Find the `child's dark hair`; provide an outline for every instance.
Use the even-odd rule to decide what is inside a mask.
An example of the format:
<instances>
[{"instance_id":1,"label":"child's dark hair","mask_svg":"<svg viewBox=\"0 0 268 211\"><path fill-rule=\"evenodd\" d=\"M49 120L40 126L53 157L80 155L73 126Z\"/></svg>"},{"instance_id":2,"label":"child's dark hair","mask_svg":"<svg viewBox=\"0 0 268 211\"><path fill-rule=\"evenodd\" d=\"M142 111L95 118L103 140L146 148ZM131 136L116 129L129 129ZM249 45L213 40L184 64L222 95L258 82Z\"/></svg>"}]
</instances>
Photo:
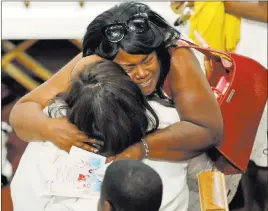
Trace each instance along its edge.
<instances>
[{"instance_id":1,"label":"child's dark hair","mask_svg":"<svg viewBox=\"0 0 268 211\"><path fill-rule=\"evenodd\" d=\"M138 86L136 85L119 65L111 61L103 61L86 66L82 72L77 77L72 80L71 88L68 92L60 94L56 99L63 100L67 104L63 108L67 110L67 117L70 122L77 126L77 128L85 133L90 138L94 138L103 141L105 145L99 150L107 156L118 154L129 146L140 141L142 137L158 128L158 118L154 111L148 103Z\"/></svg>"},{"instance_id":2,"label":"child's dark hair","mask_svg":"<svg viewBox=\"0 0 268 211\"><path fill-rule=\"evenodd\" d=\"M101 190L101 197L99 203L102 204L106 201L109 202L111 207L112 207L112 211L158 211L161 205L163 189L162 181L160 177L157 172L150 167L139 161L126 159L113 162L107 169L105 175L102 185Z\"/></svg>"}]
</instances>

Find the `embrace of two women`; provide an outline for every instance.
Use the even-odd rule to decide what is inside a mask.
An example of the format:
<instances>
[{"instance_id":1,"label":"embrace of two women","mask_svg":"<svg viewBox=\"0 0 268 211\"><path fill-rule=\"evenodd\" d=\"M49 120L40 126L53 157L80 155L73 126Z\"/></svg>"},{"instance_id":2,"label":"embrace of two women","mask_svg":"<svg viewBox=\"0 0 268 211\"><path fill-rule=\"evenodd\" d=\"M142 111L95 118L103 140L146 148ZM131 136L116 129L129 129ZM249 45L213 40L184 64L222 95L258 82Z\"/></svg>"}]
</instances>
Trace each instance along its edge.
<instances>
[{"instance_id":1,"label":"embrace of two women","mask_svg":"<svg viewBox=\"0 0 268 211\"><path fill-rule=\"evenodd\" d=\"M150 9L147 5L134 2L128 2L119 4L97 16L88 26L83 39L83 52L75 57L46 82L20 99L13 108L10 117L10 121L18 136L29 143L23 155L11 185L11 189L14 211L29 210L80 210L97 210L99 198L93 199L54 197L40 196L40 189L44 172L49 171L49 167L57 161L58 152L62 150L63 160L72 146L107 156L108 161L124 159L131 159L140 160L155 170L161 177L163 184L163 195L160 210L167 211L179 211L196 210L199 206L198 192L195 175L201 171L216 169L213 163L205 153L209 149L219 144L221 140L223 131L223 123L220 108L203 71L203 58L198 60L199 55L196 51L183 48L179 48L182 35L172 27L159 15ZM227 187L230 192L228 198L229 202L235 194L240 175L237 179L232 181ZM171 98L163 91L163 83L168 78ZM188 187L187 180L193 180L193 187ZM124 210L116 206L115 210ZM145 199L142 203L148 203Z\"/></svg>"}]
</instances>

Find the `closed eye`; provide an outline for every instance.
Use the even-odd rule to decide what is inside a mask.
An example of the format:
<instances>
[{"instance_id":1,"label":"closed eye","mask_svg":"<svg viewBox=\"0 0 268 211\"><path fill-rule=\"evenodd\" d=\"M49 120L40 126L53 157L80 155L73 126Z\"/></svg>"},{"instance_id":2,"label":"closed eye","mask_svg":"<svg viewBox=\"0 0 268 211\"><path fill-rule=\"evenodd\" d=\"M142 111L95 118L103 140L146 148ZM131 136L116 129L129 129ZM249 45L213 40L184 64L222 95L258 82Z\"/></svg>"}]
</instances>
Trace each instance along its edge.
<instances>
[{"instance_id":1,"label":"closed eye","mask_svg":"<svg viewBox=\"0 0 268 211\"><path fill-rule=\"evenodd\" d=\"M126 73L131 73L134 68L135 67L128 67L126 68L122 68L124 69Z\"/></svg>"},{"instance_id":2,"label":"closed eye","mask_svg":"<svg viewBox=\"0 0 268 211\"><path fill-rule=\"evenodd\" d=\"M145 61L144 62L143 64L150 64L153 60L154 57L152 56Z\"/></svg>"},{"instance_id":3,"label":"closed eye","mask_svg":"<svg viewBox=\"0 0 268 211\"><path fill-rule=\"evenodd\" d=\"M119 65L126 71L124 72L129 73L134 69L135 65Z\"/></svg>"}]
</instances>

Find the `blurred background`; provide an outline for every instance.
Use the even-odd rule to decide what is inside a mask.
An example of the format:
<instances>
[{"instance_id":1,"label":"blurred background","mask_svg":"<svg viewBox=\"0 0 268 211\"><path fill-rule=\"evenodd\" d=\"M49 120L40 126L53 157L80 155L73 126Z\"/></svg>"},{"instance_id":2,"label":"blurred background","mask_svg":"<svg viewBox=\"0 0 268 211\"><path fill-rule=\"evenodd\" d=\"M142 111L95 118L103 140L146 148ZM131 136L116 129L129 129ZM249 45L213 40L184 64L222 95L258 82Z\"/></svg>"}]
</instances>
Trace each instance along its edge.
<instances>
[{"instance_id":1,"label":"blurred background","mask_svg":"<svg viewBox=\"0 0 268 211\"><path fill-rule=\"evenodd\" d=\"M8 123L9 114L13 106L18 99L44 82L81 51L81 40L87 26L97 15L119 2L87 2L83 1L69 2L48 2L26 1L16 2L2 1L2 29L1 52L2 56L1 83L2 139L2 191L2 211L12 211L12 203L10 197L9 183L16 170L18 164L22 154L27 144L18 138ZM240 41L248 44L237 43L241 46L238 51L243 54L259 60L267 69L267 40L265 45L264 39L267 39L267 25L260 25L263 31L259 31L254 27L260 23L257 22L252 25L248 20L243 19L239 32L242 36ZM160 14L173 26L186 35L191 34L190 19L194 12L189 5L181 8L181 3L173 4L167 1L163 2L148 2L146 3L154 10ZM241 187L239 188L238 193L233 202L231 210L246 210ZM249 41L251 36L248 31L254 31L256 36L254 47L251 47ZM252 210L256 210L264 211L263 206L255 200ZM258 195L259 191L256 196L257 199L263 197ZM208 10L212 13L215 7ZM252 55L252 51L259 52ZM211 24L217 25L217 22Z\"/></svg>"}]
</instances>

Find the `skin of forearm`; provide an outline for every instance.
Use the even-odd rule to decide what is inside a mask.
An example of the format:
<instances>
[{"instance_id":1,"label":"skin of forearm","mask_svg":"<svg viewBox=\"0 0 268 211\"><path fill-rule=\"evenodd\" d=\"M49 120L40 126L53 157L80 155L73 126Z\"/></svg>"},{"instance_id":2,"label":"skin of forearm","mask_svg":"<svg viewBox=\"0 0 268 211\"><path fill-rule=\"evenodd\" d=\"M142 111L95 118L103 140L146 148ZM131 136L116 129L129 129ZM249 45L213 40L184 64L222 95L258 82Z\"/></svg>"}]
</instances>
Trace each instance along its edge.
<instances>
[{"instance_id":1,"label":"skin of forearm","mask_svg":"<svg viewBox=\"0 0 268 211\"><path fill-rule=\"evenodd\" d=\"M240 2L226 1L225 3L224 1L225 10L227 13L243 18L258 21L264 22L268 22L267 7L268 3L266 2Z\"/></svg>"},{"instance_id":2,"label":"skin of forearm","mask_svg":"<svg viewBox=\"0 0 268 211\"><path fill-rule=\"evenodd\" d=\"M19 138L27 142L31 140L41 141L47 139L45 135L43 132L46 126L46 120L47 122L50 118L43 113L41 105L37 103L33 102L28 102L24 103L20 103L13 107L9 120L11 125L13 126L14 130ZM24 111L26 112L21 112Z\"/></svg>"},{"instance_id":3,"label":"skin of forearm","mask_svg":"<svg viewBox=\"0 0 268 211\"><path fill-rule=\"evenodd\" d=\"M205 152L201 151L195 151L197 152L192 151L192 152L187 151L183 151L175 150L177 151L167 150L163 149L163 150L150 151L149 154L149 159L152 160L164 161L175 162L179 162L183 161L188 160L195 157L200 155Z\"/></svg>"},{"instance_id":4,"label":"skin of forearm","mask_svg":"<svg viewBox=\"0 0 268 211\"><path fill-rule=\"evenodd\" d=\"M83 55L79 54L75 57L66 65L48 80L38 87L29 93L24 96L16 103L12 109L10 114L9 121L15 131L20 139L24 141L39 140L47 140L47 136L46 132L47 128L45 123L47 120L49 125L49 119L43 112L44 107L58 94L68 89L69 83L71 76L72 71L75 65L81 60L82 56Z\"/></svg>"},{"instance_id":5,"label":"skin of forearm","mask_svg":"<svg viewBox=\"0 0 268 211\"><path fill-rule=\"evenodd\" d=\"M205 152L203 151L189 151L173 150L165 148L159 149L161 148L155 149L153 149L149 147L150 151L149 152L149 156L148 156L150 160L156 160L174 162L178 162L188 160L197 156L198 156Z\"/></svg>"},{"instance_id":6,"label":"skin of forearm","mask_svg":"<svg viewBox=\"0 0 268 211\"><path fill-rule=\"evenodd\" d=\"M182 121L171 125L169 127L159 130L154 133L147 136L146 140L150 150L150 158L155 159L161 159L178 161L179 160L186 160L194 157L206 151L209 147L215 146L219 143L218 136L214 136L206 129L202 127L186 121Z\"/></svg>"}]
</instances>

